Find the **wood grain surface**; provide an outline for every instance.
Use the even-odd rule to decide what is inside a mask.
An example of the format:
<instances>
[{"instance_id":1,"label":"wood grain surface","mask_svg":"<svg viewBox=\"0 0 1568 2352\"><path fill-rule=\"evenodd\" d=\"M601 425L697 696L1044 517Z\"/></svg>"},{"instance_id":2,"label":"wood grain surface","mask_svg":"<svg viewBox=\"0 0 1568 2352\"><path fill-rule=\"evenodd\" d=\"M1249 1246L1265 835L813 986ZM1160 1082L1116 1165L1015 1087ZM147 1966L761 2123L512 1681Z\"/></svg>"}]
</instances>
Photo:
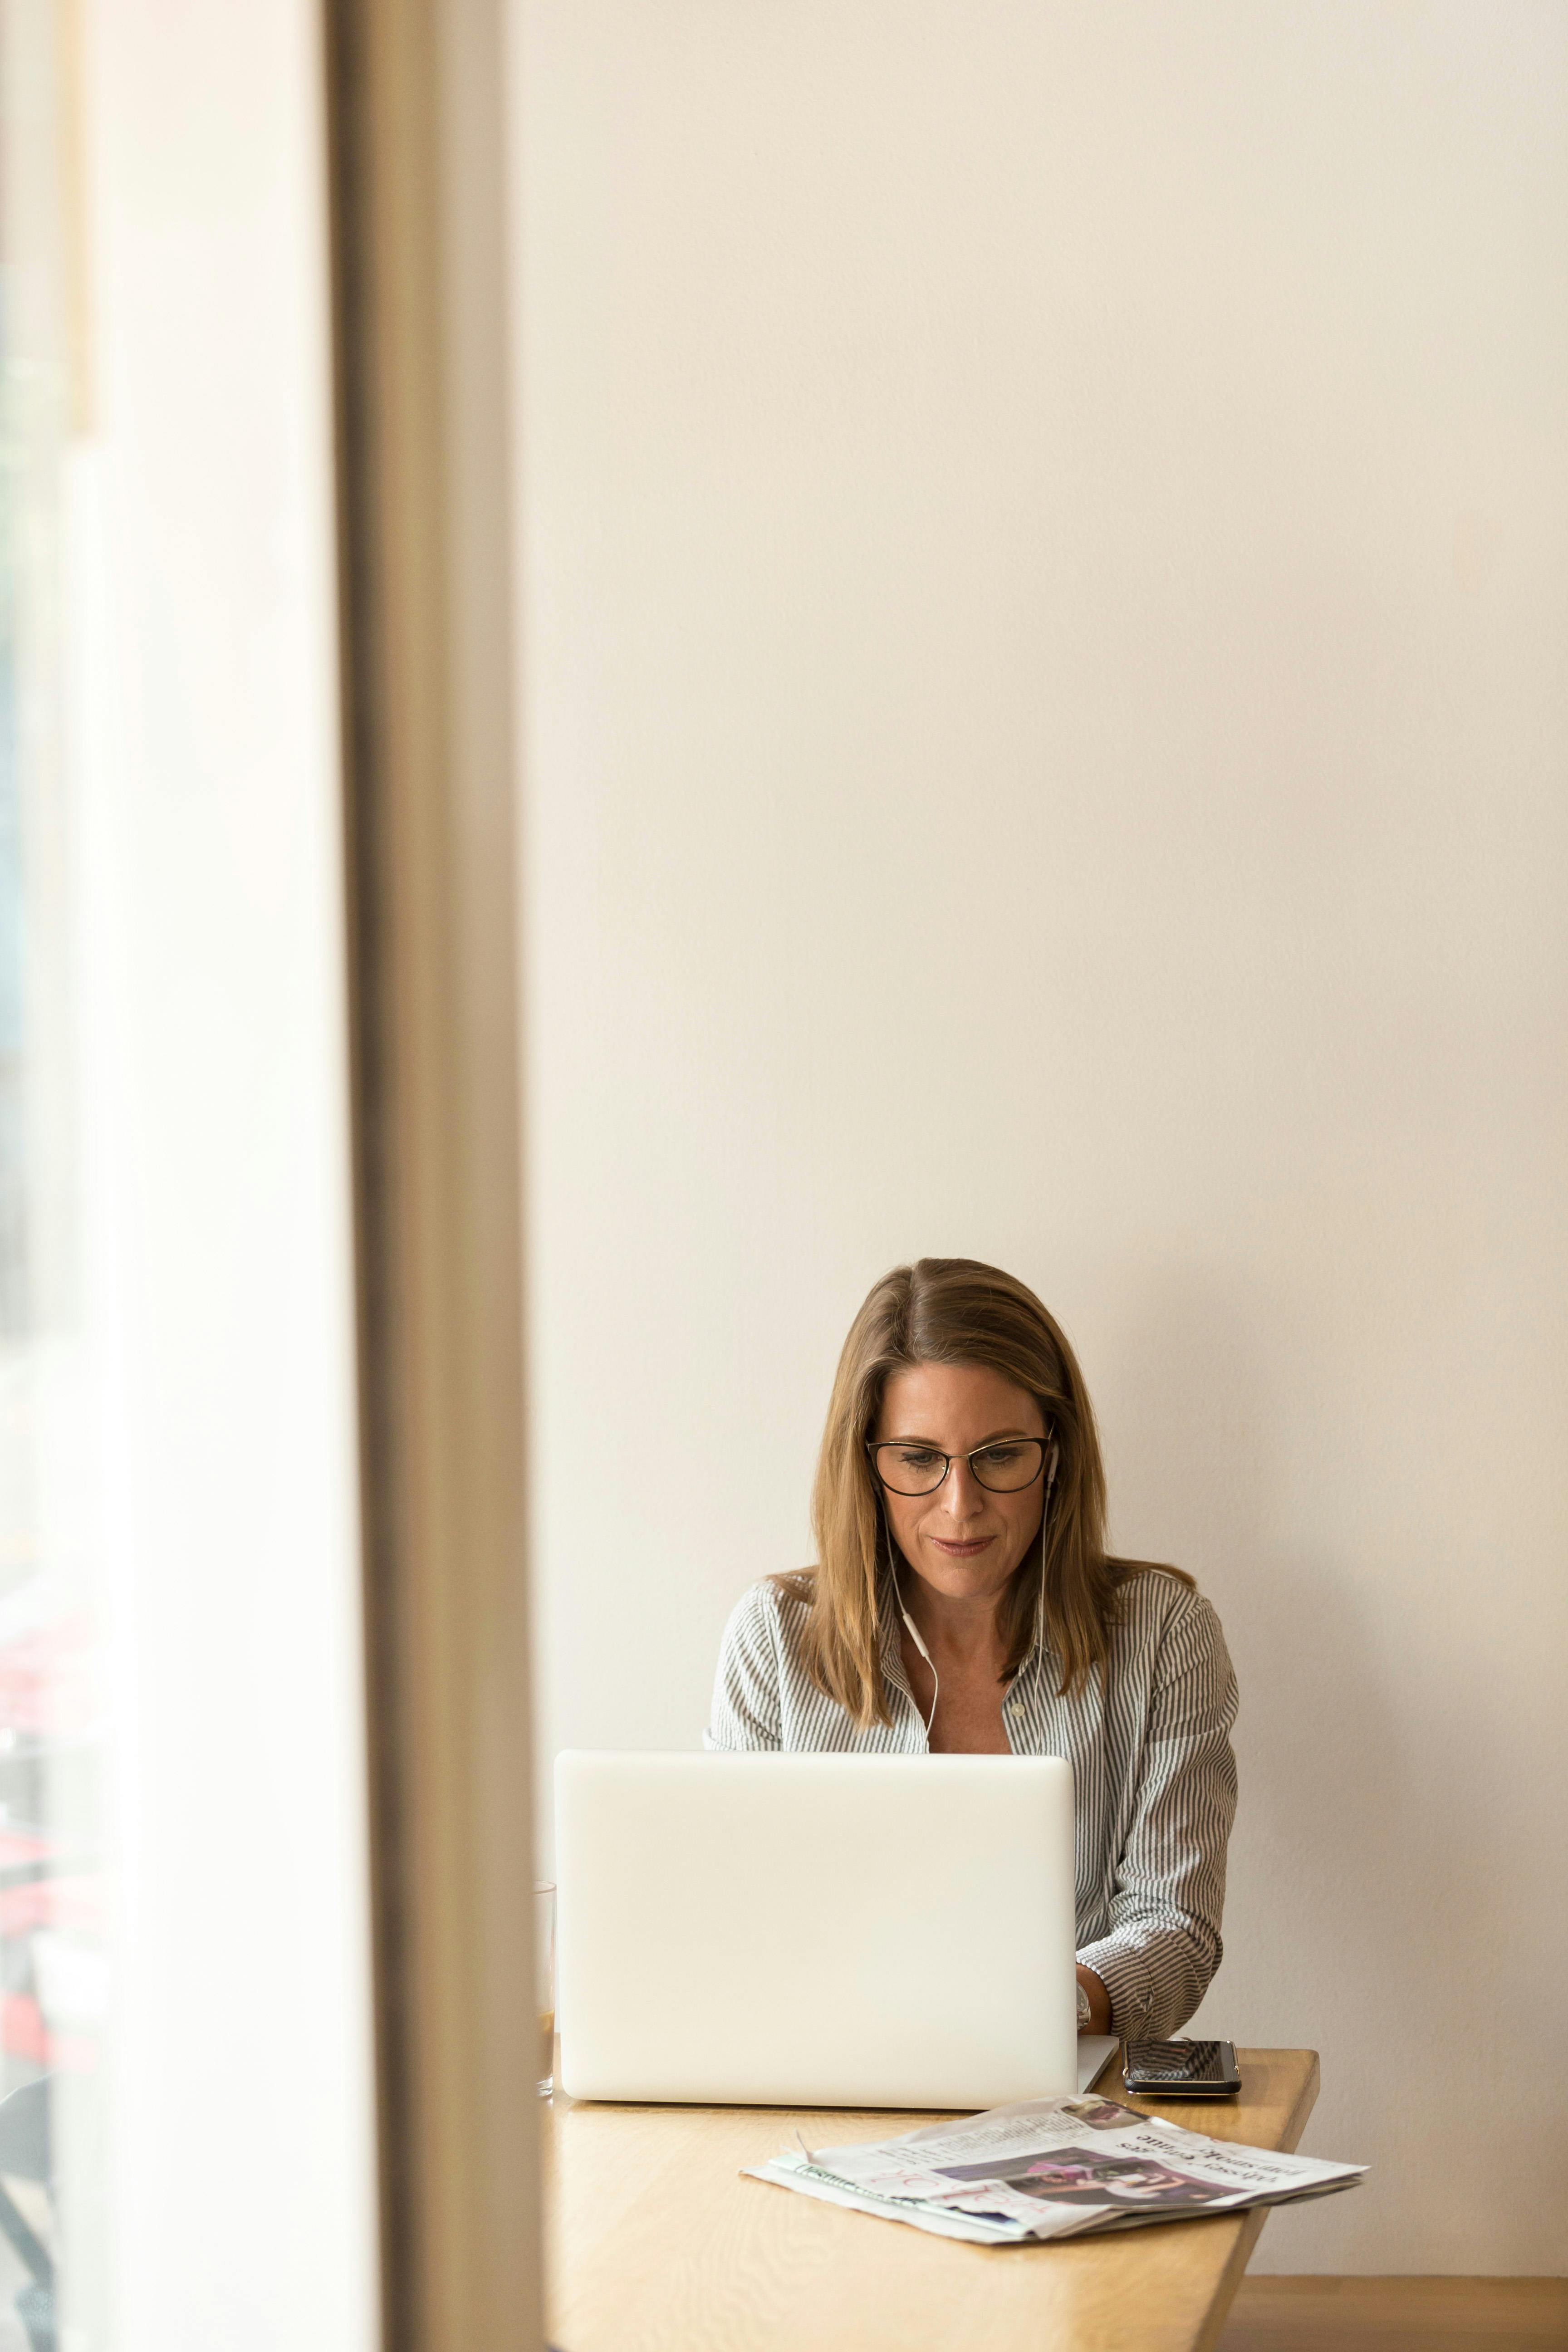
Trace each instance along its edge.
<instances>
[{"instance_id":1,"label":"wood grain surface","mask_svg":"<svg viewBox=\"0 0 1568 2352\"><path fill-rule=\"evenodd\" d=\"M563 2095L543 2108L550 2333L560 2352L1209 2352L1265 2218L1257 2214L1149 2227L1096 2241L995 2249L956 2243L742 2177L742 2170L793 2146L796 2126L808 2145L848 2144L911 2129L932 2116L571 2103ZM1222 2138L1294 2149L1318 2094L1318 2060L1310 2051L1244 2051L1239 2099L1161 2102L1128 2097L1114 2066L1100 2085L1108 2095Z\"/></svg>"},{"instance_id":2,"label":"wood grain surface","mask_svg":"<svg viewBox=\"0 0 1568 2352\"><path fill-rule=\"evenodd\" d=\"M1342 2276L1269 2277L1243 2280L1221 2338L1221 2352L1564 2352L1568 2345L1568 2278L1447 2276Z\"/></svg>"}]
</instances>

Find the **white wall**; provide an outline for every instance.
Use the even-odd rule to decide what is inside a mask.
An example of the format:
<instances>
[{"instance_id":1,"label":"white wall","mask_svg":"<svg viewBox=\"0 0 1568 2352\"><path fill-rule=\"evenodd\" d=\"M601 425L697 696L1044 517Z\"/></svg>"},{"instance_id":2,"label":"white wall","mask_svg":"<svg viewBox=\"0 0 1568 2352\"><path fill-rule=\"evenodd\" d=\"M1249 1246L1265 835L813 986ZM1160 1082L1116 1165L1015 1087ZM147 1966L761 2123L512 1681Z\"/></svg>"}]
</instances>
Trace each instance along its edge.
<instances>
[{"instance_id":1,"label":"white wall","mask_svg":"<svg viewBox=\"0 0 1568 2352\"><path fill-rule=\"evenodd\" d=\"M1269 2222L1261 2269L1548 2273L1564 2269L1563 1909L1564 892L1568 885L1568 19L1557 5L1002 5L1002 0L524 0L521 84L535 1384L546 1744L694 1745L725 1612L746 1581L806 1557L805 1494L832 1363L854 1306L883 1267L922 1250L994 1258L1034 1283L1071 1330L1104 1421L1120 1545L1185 1563L1222 1610L1245 1694L1226 1963L1203 2018L1244 2042L1319 2045L1325 2087L1308 2146L1375 2165L1363 2192ZM1542 2085L1520 2155L1487 2104L1497 2083Z\"/></svg>"},{"instance_id":2,"label":"white wall","mask_svg":"<svg viewBox=\"0 0 1568 2352\"><path fill-rule=\"evenodd\" d=\"M306 1L90 0L83 15L94 417L75 461L70 568L89 1324L101 1377L104 1509L116 1916L108 2224L115 2352L367 2352L379 2339L376 2273L332 540L333 513L319 12Z\"/></svg>"}]
</instances>

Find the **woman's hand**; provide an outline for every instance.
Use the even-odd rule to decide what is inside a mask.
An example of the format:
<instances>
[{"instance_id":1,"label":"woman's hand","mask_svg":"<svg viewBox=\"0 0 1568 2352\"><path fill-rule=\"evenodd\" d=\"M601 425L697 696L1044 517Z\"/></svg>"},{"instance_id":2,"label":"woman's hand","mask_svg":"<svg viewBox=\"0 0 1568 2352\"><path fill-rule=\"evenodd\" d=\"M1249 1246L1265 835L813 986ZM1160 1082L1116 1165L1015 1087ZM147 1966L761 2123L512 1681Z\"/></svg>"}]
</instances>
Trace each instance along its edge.
<instances>
[{"instance_id":1,"label":"woman's hand","mask_svg":"<svg viewBox=\"0 0 1568 2352\"><path fill-rule=\"evenodd\" d=\"M1088 1994L1089 2004L1089 2016L1082 2030L1095 2035L1107 2035L1111 2030L1110 2021L1110 2011L1109 1992L1102 1979L1091 1970L1079 1964L1076 1971L1078 1983Z\"/></svg>"}]
</instances>

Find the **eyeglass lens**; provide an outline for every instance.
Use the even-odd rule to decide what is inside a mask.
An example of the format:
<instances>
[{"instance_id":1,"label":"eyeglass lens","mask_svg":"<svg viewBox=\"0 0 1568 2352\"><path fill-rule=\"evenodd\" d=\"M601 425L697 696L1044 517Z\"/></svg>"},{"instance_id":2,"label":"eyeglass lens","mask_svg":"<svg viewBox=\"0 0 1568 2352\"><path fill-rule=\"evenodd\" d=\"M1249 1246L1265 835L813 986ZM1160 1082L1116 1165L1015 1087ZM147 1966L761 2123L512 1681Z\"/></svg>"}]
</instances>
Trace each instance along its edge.
<instances>
[{"instance_id":1,"label":"eyeglass lens","mask_svg":"<svg viewBox=\"0 0 1568 2352\"><path fill-rule=\"evenodd\" d=\"M872 1448L873 1464L883 1485L891 1491L911 1496L931 1493L944 1481L952 1458L936 1449L906 1443L880 1443ZM967 1458L978 1484L993 1492L1016 1492L1029 1486L1040 1474L1046 1447L1040 1439L1005 1440L976 1451Z\"/></svg>"}]
</instances>

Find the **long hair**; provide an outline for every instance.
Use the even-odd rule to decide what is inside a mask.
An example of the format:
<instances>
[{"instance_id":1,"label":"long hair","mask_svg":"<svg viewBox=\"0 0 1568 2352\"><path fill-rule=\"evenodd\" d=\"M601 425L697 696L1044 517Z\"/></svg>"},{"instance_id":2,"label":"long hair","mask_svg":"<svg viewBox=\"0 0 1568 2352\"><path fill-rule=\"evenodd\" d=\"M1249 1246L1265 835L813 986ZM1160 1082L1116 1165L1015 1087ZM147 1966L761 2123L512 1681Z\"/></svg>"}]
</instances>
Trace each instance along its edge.
<instances>
[{"instance_id":1,"label":"long hair","mask_svg":"<svg viewBox=\"0 0 1568 2352\"><path fill-rule=\"evenodd\" d=\"M778 1580L788 1591L809 1601L805 1654L813 1680L861 1726L891 1721L880 1664L884 1612L890 1601L894 1563L887 1525L867 1453L890 1373L923 1363L975 1364L994 1370L1036 1399L1058 1457L1043 1528L999 1599L997 1618L1005 1653L1002 1681L1011 1681L1031 1652L1037 1623L1061 1666L1060 1691L1078 1690L1108 1657L1110 1623L1117 1588L1153 1564L1110 1559L1105 1549L1106 1481L1091 1406L1073 1350L1057 1322L1025 1284L999 1270L968 1259L924 1258L889 1272L875 1285L852 1323L836 1374L814 1488L812 1517L817 1554L816 1569Z\"/></svg>"}]
</instances>

